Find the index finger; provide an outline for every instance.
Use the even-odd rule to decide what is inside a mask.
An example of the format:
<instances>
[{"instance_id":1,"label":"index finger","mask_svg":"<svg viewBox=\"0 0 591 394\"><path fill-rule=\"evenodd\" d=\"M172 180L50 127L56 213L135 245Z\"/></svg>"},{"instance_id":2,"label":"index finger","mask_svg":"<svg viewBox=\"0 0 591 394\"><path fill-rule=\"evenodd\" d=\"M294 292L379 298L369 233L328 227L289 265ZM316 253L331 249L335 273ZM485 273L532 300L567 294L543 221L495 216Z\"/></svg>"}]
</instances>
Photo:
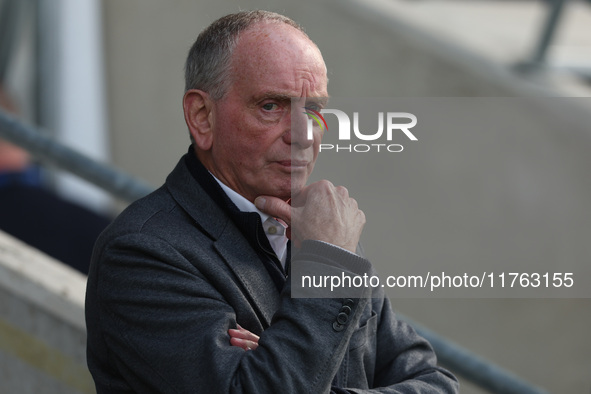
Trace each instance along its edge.
<instances>
[{"instance_id":1,"label":"index finger","mask_svg":"<svg viewBox=\"0 0 591 394\"><path fill-rule=\"evenodd\" d=\"M258 196L254 202L256 207L263 212L274 217L278 218L282 220L289 226L291 225L291 206L285 201L279 198L271 196Z\"/></svg>"}]
</instances>

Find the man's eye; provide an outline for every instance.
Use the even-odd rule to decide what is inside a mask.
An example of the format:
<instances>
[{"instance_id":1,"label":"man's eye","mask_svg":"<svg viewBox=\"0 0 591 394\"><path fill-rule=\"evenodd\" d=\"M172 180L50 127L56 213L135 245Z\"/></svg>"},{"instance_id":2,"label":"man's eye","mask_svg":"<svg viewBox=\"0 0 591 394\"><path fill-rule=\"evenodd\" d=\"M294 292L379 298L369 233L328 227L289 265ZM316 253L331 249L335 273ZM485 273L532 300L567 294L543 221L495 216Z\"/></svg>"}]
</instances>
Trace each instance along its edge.
<instances>
[{"instance_id":1,"label":"man's eye","mask_svg":"<svg viewBox=\"0 0 591 394\"><path fill-rule=\"evenodd\" d=\"M316 103L308 103L307 105L306 103L305 109L311 111L321 112L324 107L324 105Z\"/></svg>"},{"instance_id":2,"label":"man's eye","mask_svg":"<svg viewBox=\"0 0 591 394\"><path fill-rule=\"evenodd\" d=\"M275 103L267 103L262 106L263 109L267 111L272 111L277 110L279 106Z\"/></svg>"}]
</instances>

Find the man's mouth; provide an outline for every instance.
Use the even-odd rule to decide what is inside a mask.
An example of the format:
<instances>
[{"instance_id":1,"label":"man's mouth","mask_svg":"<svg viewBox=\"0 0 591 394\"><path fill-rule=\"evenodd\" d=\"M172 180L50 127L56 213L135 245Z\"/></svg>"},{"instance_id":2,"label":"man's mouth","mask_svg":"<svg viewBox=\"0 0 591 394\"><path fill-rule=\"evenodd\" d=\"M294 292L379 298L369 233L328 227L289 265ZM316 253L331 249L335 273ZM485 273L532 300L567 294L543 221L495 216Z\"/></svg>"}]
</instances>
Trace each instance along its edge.
<instances>
[{"instance_id":1,"label":"man's mouth","mask_svg":"<svg viewBox=\"0 0 591 394\"><path fill-rule=\"evenodd\" d=\"M283 166L292 168L293 169L301 168L305 168L308 166L309 162L305 160L285 160L283 161L279 161L279 164Z\"/></svg>"}]
</instances>

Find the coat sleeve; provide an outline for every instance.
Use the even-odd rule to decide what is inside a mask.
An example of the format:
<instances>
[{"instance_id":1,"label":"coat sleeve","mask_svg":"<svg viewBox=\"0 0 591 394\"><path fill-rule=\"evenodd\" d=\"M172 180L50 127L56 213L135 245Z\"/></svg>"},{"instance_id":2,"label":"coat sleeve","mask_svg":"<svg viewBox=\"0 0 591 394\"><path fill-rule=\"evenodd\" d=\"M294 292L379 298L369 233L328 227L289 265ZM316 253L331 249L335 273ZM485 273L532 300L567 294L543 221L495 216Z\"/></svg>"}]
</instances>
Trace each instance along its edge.
<instances>
[{"instance_id":1,"label":"coat sleeve","mask_svg":"<svg viewBox=\"0 0 591 394\"><path fill-rule=\"evenodd\" d=\"M459 384L454 376L448 371L438 366L435 354L430 344L415 332L413 328L406 323L397 319L387 298L375 298L374 305L379 312L379 321L376 332L375 361L374 377L371 388L365 389L331 387L331 394L359 394L382 393L387 394L402 393L459 393Z\"/></svg>"}]
</instances>

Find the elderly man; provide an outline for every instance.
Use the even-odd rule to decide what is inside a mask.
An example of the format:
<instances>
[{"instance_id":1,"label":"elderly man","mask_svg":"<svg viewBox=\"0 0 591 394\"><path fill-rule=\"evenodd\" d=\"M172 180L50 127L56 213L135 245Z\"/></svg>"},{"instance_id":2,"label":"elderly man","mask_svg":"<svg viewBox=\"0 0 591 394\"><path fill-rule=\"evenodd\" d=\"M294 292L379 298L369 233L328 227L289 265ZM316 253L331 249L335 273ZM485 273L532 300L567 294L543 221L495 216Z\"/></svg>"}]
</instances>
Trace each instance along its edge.
<instances>
[{"instance_id":1,"label":"elderly man","mask_svg":"<svg viewBox=\"0 0 591 394\"><path fill-rule=\"evenodd\" d=\"M293 117L302 116L291 112L291 97L319 106L328 94L326 69L320 52L296 23L278 14L255 10L222 17L200 34L187 59L184 111L193 144L158 191L128 207L97 241L87 288L88 361L99 393L148 392L265 393L456 392L458 383L448 372L436 366L436 359L430 346L404 323L397 321L384 295L367 292L357 298L291 298L289 236L297 250L290 264L369 272L371 263L354 253L366 218L343 187L335 187L326 180L305 187L318 153L321 134L317 128L311 141L300 128L292 128ZM293 194L300 202L292 208L286 202Z\"/></svg>"}]
</instances>

